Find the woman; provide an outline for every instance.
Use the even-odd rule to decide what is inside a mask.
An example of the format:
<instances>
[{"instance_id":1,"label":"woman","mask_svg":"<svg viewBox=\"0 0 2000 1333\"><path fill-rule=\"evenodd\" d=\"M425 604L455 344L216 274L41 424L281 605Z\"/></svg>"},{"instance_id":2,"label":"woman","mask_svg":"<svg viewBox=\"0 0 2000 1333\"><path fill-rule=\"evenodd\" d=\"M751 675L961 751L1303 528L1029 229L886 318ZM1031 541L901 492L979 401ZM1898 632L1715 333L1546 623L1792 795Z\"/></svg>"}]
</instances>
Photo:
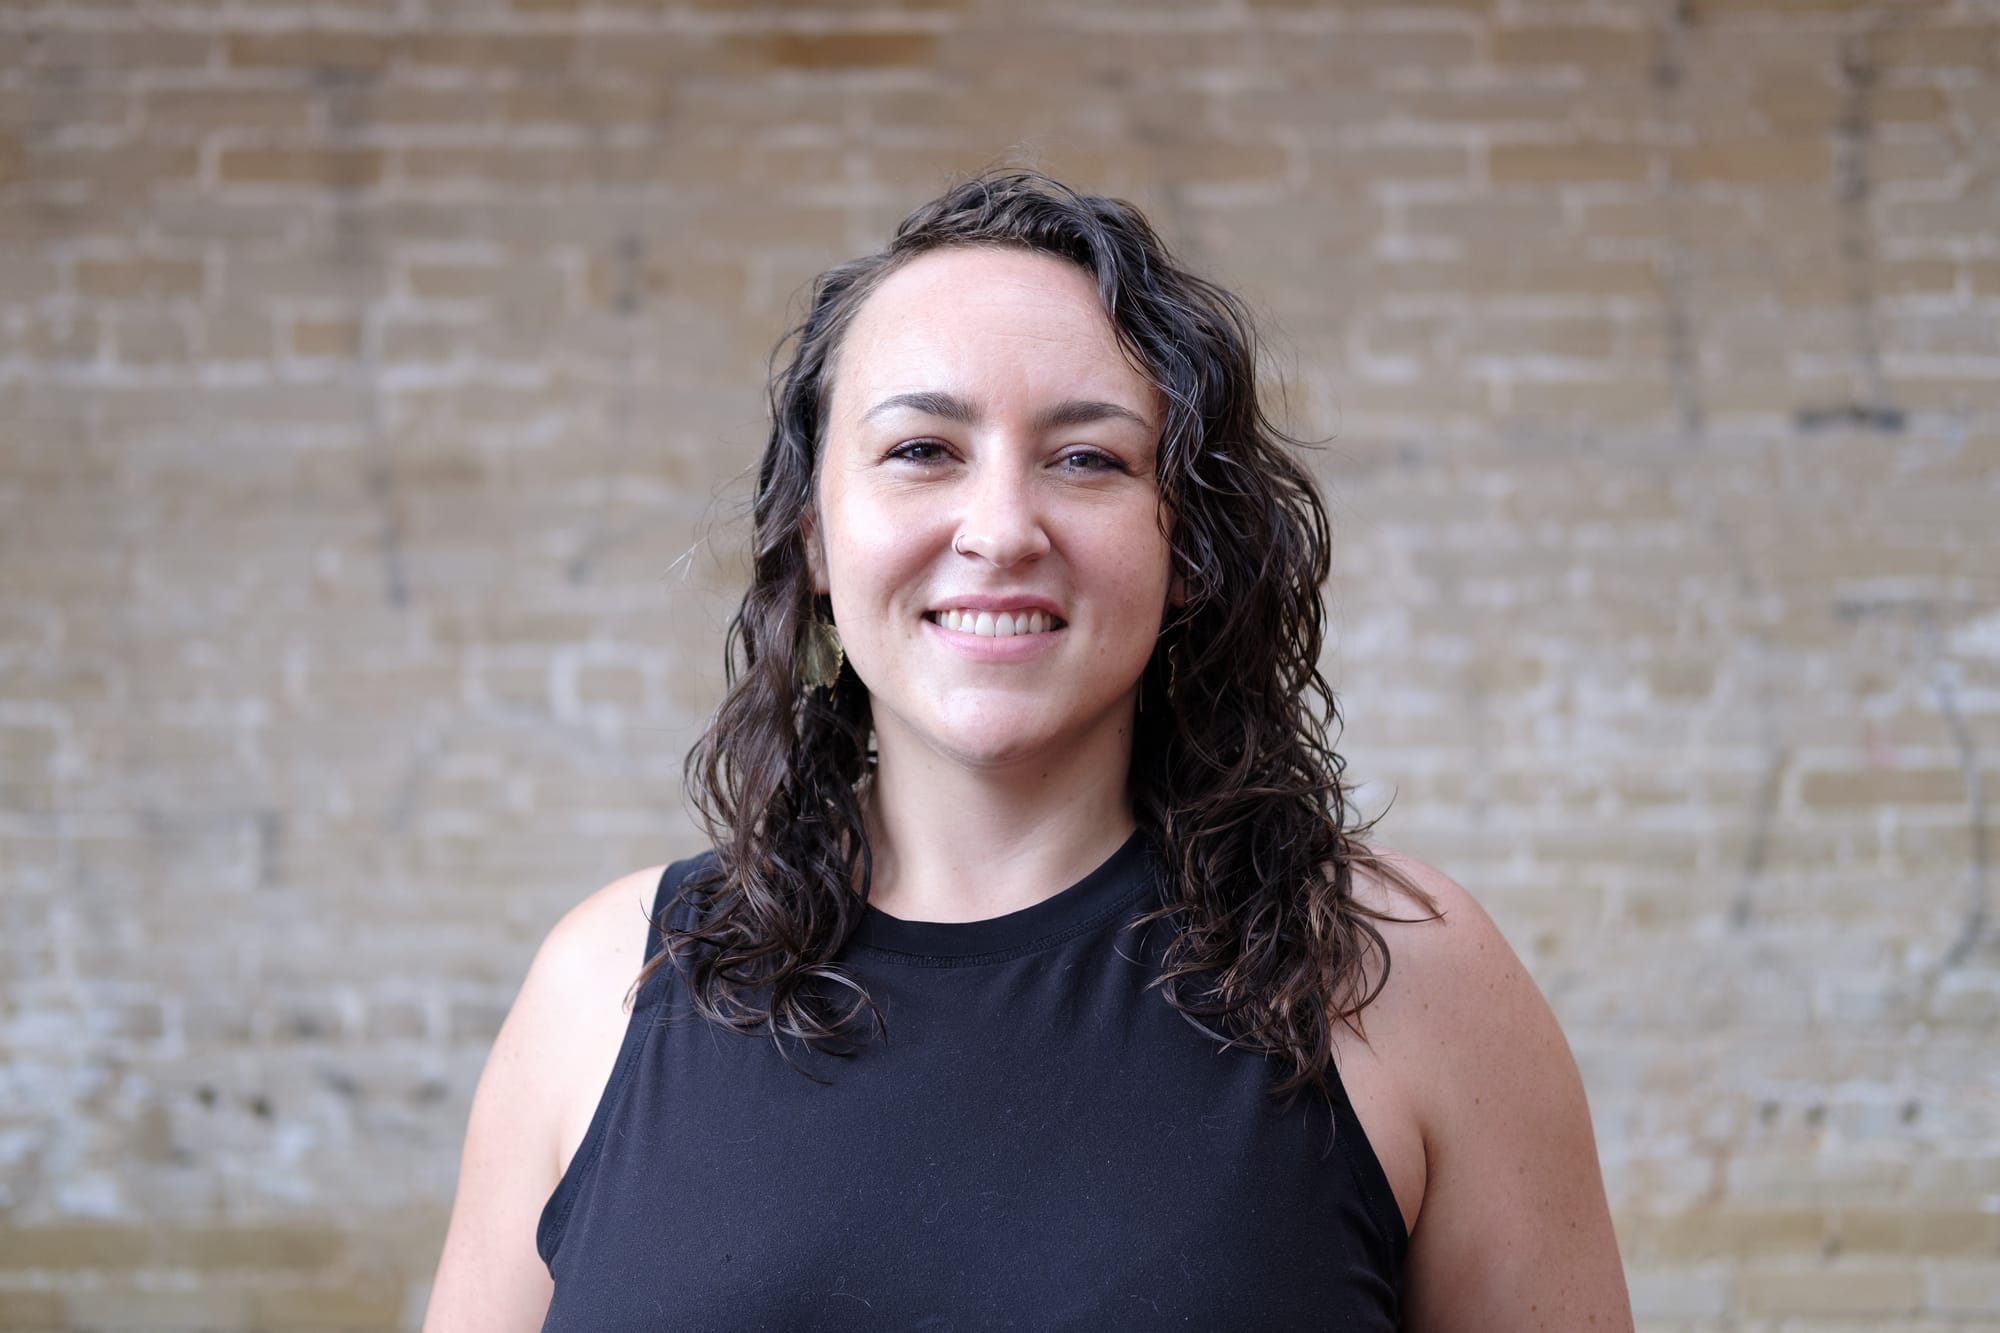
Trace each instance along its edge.
<instances>
[{"instance_id":1,"label":"woman","mask_svg":"<svg viewBox=\"0 0 2000 1333\"><path fill-rule=\"evenodd\" d=\"M1238 300L1178 267L1130 206L1020 172L970 181L911 214L887 250L824 274L773 391L773 428L758 476L754 578L733 628L733 683L688 769L716 849L617 881L568 914L539 952L476 1092L457 1200L426 1326L441 1329L840 1328L1620 1329L1631 1321L1580 1081L1555 1020L1501 936L1463 889L1426 865L1368 850L1346 824L1332 697L1317 671L1329 535L1318 493L1258 404L1252 329Z\"/></svg>"}]
</instances>

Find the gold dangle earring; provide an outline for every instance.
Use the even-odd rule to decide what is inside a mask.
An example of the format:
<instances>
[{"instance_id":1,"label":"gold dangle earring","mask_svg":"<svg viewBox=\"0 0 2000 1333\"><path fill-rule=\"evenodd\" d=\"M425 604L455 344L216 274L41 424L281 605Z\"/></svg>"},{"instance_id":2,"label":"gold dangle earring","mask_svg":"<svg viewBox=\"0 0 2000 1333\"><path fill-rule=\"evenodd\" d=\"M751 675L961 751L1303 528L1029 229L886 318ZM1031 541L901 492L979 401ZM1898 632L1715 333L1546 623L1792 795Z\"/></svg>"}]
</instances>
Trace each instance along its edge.
<instances>
[{"instance_id":1,"label":"gold dangle earring","mask_svg":"<svg viewBox=\"0 0 2000 1333\"><path fill-rule=\"evenodd\" d=\"M837 683L844 663L844 652L837 627L829 621L821 619L815 614L807 624L801 640L797 672L802 688L832 690Z\"/></svg>"}]
</instances>

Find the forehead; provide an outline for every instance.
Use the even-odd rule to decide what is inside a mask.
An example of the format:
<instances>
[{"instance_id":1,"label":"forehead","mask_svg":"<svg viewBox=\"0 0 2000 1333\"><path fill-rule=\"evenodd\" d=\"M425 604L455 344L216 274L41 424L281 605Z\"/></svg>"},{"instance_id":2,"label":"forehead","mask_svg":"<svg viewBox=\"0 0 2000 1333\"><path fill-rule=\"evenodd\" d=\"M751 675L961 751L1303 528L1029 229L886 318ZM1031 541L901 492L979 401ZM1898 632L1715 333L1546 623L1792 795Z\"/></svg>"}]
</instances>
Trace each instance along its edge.
<instances>
[{"instance_id":1,"label":"forehead","mask_svg":"<svg viewBox=\"0 0 2000 1333\"><path fill-rule=\"evenodd\" d=\"M864 410L876 394L917 389L1078 392L1135 400L1129 405L1142 410L1152 399L1151 383L1127 358L1090 275L1074 264L1043 254L1010 248L960 247L925 254L896 270L862 303L835 359L833 386L835 416Z\"/></svg>"}]
</instances>

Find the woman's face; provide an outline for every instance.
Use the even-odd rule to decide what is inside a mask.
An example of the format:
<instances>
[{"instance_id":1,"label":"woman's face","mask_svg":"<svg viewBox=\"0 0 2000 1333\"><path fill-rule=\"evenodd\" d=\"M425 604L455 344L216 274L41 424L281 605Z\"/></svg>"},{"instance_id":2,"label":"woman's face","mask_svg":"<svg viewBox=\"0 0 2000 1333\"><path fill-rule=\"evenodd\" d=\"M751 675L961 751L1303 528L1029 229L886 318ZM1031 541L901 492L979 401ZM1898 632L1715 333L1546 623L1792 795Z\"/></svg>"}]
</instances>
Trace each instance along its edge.
<instances>
[{"instance_id":1,"label":"woman's face","mask_svg":"<svg viewBox=\"0 0 2000 1333\"><path fill-rule=\"evenodd\" d=\"M1070 264L1026 251L966 247L932 252L895 271L861 306L837 353L809 540L817 590L829 594L849 663L870 692L878 746L885 756L912 742L972 767L996 766L1125 741L1139 680L1160 631L1170 584L1169 550L1160 527L1155 461L1160 414L1156 391L1126 359L1089 276Z\"/></svg>"}]
</instances>

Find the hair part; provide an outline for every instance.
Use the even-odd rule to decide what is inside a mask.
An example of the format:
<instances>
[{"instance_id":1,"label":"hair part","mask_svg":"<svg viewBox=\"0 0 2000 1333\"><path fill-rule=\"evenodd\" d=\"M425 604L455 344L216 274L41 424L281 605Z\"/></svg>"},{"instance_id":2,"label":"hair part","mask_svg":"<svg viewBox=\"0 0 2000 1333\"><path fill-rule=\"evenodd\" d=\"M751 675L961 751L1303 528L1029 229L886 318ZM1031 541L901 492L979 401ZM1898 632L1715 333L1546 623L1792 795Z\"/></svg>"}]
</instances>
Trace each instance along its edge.
<instances>
[{"instance_id":1,"label":"hair part","mask_svg":"<svg viewBox=\"0 0 2000 1333\"><path fill-rule=\"evenodd\" d=\"M1173 927L1154 986L1191 1022L1220 1041L1274 1055L1288 1068L1273 1093L1327 1092L1337 1027L1353 1027L1387 979L1390 957L1377 920L1396 920L1356 900L1354 867L1367 864L1435 916L1429 896L1360 840L1376 821L1350 826L1335 695L1319 671L1331 537L1318 486L1258 397L1256 323L1239 297L1181 267L1133 205L1073 190L1034 171L1005 171L963 182L908 215L883 251L830 268L813 285L806 315L773 352L771 427L755 483L751 582L726 636L726 696L685 762L686 786L718 853L711 873L683 885L690 924L659 923L665 947L650 967L684 962L695 1009L712 1022L768 1036L787 1057L794 1041L834 1053L852 1050L884 1021L864 988L834 961L863 914L872 879L861 792L874 767L868 692L845 666L830 689L800 689L795 665L808 622L831 609L814 587L807 533L837 356L858 309L891 273L922 255L963 246L1015 247L1072 263L1089 275L1125 350L1158 391L1165 408L1155 465L1174 575L1181 590L1142 678L1127 791L1136 821L1161 854L1162 906L1140 919Z\"/></svg>"}]
</instances>

